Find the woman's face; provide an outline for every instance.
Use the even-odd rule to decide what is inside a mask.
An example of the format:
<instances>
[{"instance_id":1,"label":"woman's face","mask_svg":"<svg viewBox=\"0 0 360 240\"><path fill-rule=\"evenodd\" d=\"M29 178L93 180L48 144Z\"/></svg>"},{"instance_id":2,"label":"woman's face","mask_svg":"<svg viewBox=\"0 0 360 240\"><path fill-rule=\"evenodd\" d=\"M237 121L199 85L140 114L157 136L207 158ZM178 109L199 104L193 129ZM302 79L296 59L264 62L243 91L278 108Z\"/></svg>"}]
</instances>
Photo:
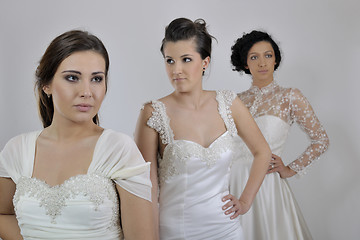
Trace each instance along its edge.
<instances>
[{"instance_id":1,"label":"woman's face","mask_svg":"<svg viewBox=\"0 0 360 240\"><path fill-rule=\"evenodd\" d=\"M275 54L271 44L266 41L262 41L254 44L250 49L248 53L247 60L247 68L250 72L252 76L254 84L260 84L260 86L265 86L273 81L274 68L276 64Z\"/></svg>"},{"instance_id":2,"label":"woman's face","mask_svg":"<svg viewBox=\"0 0 360 240\"><path fill-rule=\"evenodd\" d=\"M105 95L106 90L105 61L102 55L94 51L78 51L64 59L59 66L50 84L44 87L43 89L46 94L51 94L52 96L54 107L54 112L53 121L69 121L79 123L88 122L92 121L92 119L98 112Z\"/></svg>"},{"instance_id":3,"label":"woman's face","mask_svg":"<svg viewBox=\"0 0 360 240\"><path fill-rule=\"evenodd\" d=\"M208 67L210 61L209 57L202 59L200 54L196 50L196 41L192 40L182 40L174 42L167 42L164 47L164 54L166 70L169 78L176 91L181 92L189 92L196 89L202 89L202 79L203 69Z\"/></svg>"}]
</instances>

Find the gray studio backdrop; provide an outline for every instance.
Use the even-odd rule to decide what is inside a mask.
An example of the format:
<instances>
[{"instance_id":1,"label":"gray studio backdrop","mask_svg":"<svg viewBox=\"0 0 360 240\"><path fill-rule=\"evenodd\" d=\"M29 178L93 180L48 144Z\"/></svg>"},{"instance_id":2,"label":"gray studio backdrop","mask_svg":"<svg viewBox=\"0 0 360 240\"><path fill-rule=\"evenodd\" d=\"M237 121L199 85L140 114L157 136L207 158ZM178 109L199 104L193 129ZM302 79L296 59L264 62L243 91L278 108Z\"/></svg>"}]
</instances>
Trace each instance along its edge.
<instances>
[{"instance_id":1,"label":"gray studio backdrop","mask_svg":"<svg viewBox=\"0 0 360 240\"><path fill-rule=\"evenodd\" d=\"M276 74L276 79L281 85L299 88L310 101L330 137L330 148L305 177L288 179L291 185L311 231L315 239L358 239L360 234L359 222L360 208L359 160L360 152L358 137L359 133L359 100L354 95L360 90L359 71L360 63L359 2L355 0L337 1L333 0L271 1L247 1L233 0L131 1L109 0L105 1L85 0L64 0L60 1L40 0L7 1L0 0L0 109L0 150L10 138L20 133L41 129L33 90L34 74L38 61L52 39L63 32L73 29L88 30L102 39L109 52L111 61L108 93L100 111L101 126L132 135L141 105L146 101L164 96L172 91L164 69L164 64L159 49L165 26L176 17L203 18L209 23L209 30L217 39L213 46L213 56L210 69L204 79L204 89L231 89L237 92L246 90L252 80L231 70L230 59L230 49L236 38L253 29L267 30L279 43L283 53L283 62ZM289 162L299 155L308 142L306 136L296 127L292 127L284 158L285 162Z\"/></svg>"}]
</instances>

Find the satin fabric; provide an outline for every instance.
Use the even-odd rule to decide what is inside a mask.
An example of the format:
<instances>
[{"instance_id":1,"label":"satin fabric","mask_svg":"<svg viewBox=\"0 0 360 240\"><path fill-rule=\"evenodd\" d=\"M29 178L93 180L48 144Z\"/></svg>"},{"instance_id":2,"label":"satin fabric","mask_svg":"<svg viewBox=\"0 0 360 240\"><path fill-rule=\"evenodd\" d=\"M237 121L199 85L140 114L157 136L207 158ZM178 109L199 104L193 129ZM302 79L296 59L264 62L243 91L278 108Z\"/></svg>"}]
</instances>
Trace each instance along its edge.
<instances>
[{"instance_id":1,"label":"satin fabric","mask_svg":"<svg viewBox=\"0 0 360 240\"><path fill-rule=\"evenodd\" d=\"M57 186L49 186L44 181L32 178L34 162L36 141L41 131L24 134L11 139L0 154L0 177L10 177L16 185L16 190L13 201L16 215L23 239L96 239L113 240L124 239L120 223L119 203L115 185L116 184L131 193L144 199L151 201L150 164L145 162L132 139L124 134L105 129L99 138L95 147L92 161L89 167L87 174L74 176Z\"/></svg>"},{"instance_id":2,"label":"satin fabric","mask_svg":"<svg viewBox=\"0 0 360 240\"><path fill-rule=\"evenodd\" d=\"M216 97L219 114L224 122L227 130L206 148L192 141L175 139L174 134L170 126L170 119L167 115L165 104L157 100L150 102L153 109L152 115L147 122L148 126L154 129L159 133L162 143L166 145L162 158L158 157L158 170L160 194L159 199L160 221L160 240L218 240L222 239L226 240L243 239L242 229L238 218L231 220L229 215L224 214L222 197L229 193L229 177L232 161L237 158L239 137L231 113L230 107L236 96L233 91L216 91Z\"/></svg>"},{"instance_id":3,"label":"satin fabric","mask_svg":"<svg viewBox=\"0 0 360 240\"><path fill-rule=\"evenodd\" d=\"M160 205L160 233L161 239L168 240L183 239L190 240L211 239L215 240L222 239L242 239L242 229L238 219L231 220L229 215L225 215L222 207L225 203L220 199L229 193L229 181L230 167L233 154L231 150L227 150L218 156L215 165L210 168L206 166L203 158L193 156L186 160L186 164L178 169L181 173L166 180L161 186L159 201ZM224 145L231 145L232 138L227 131L206 149L193 142L182 140L177 140L172 144L181 144L184 152L188 151L195 145L206 151L216 148L224 147Z\"/></svg>"},{"instance_id":4,"label":"satin fabric","mask_svg":"<svg viewBox=\"0 0 360 240\"><path fill-rule=\"evenodd\" d=\"M243 228L245 239L250 240L311 240L312 238L300 209L288 184L287 180L280 178L279 173L272 173L266 175L264 180L256 196L252 206L248 213L240 217L240 221ZM281 119L271 115L263 115L255 119L261 131L268 143L273 153L279 156L282 154L290 127L290 125ZM232 169L230 181L230 193L239 198L244 188L249 175L253 157L243 141L241 143L241 155L238 160L234 162Z\"/></svg>"}]
</instances>

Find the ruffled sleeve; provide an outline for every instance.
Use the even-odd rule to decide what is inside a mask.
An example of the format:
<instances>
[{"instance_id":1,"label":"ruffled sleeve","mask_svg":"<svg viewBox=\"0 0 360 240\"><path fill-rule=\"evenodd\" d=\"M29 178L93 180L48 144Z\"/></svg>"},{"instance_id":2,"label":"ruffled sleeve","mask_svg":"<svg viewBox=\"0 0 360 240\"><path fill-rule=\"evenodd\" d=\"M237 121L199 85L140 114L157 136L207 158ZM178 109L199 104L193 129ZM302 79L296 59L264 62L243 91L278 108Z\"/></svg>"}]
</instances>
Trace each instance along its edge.
<instances>
[{"instance_id":1,"label":"ruffled sleeve","mask_svg":"<svg viewBox=\"0 0 360 240\"><path fill-rule=\"evenodd\" d=\"M99 173L113 180L118 185L129 192L141 198L151 201L151 192L150 169L150 163L145 162L134 141L127 135L107 129L100 137L94 151L93 162L90 170Z\"/></svg>"},{"instance_id":2,"label":"ruffled sleeve","mask_svg":"<svg viewBox=\"0 0 360 240\"><path fill-rule=\"evenodd\" d=\"M36 132L26 133L15 137L8 141L4 148L0 154L0 177L11 178L16 184L21 176L31 177L32 173L34 156L35 150L36 140L41 131Z\"/></svg>"},{"instance_id":3,"label":"ruffled sleeve","mask_svg":"<svg viewBox=\"0 0 360 240\"><path fill-rule=\"evenodd\" d=\"M305 175L307 169L313 162L319 158L321 154L325 152L328 148L329 144L329 139L327 135L325 130L316 116L310 104L306 98L302 94L298 89L291 89L290 96L290 112L292 121L296 121L309 138L311 143L303 153L295 160L289 164L289 167L300 175Z\"/></svg>"}]
</instances>

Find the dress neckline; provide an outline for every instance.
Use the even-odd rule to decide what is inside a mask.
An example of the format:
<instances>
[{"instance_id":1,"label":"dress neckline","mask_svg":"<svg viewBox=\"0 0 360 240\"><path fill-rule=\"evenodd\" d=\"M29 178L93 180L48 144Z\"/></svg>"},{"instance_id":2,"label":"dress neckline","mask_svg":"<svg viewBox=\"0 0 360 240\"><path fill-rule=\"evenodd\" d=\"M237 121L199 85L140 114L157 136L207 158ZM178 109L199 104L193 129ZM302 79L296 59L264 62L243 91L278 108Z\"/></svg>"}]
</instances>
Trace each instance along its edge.
<instances>
[{"instance_id":1,"label":"dress neckline","mask_svg":"<svg viewBox=\"0 0 360 240\"><path fill-rule=\"evenodd\" d=\"M31 159L32 159L29 178L38 181L45 183L49 188L52 188L61 187L72 179L76 178L80 176L85 176L89 175L90 172L95 161L94 162L94 157L95 157L99 147L101 140L105 134L105 132L107 132L111 130L109 129L103 129L102 133L100 135L96 141L95 146L93 150L92 158L87 170L85 174L77 174L66 179L61 183L60 184L52 185L48 184L45 180L34 177L33 176L34 167L35 161L35 157L37 142L38 137L39 137L43 130L38 131L35 136L31 154Z\"/></svg>"},{"instance_id":2,"label":"dress neckline","mask_svg":"<svg viewBox=\"0 0 360 240\"><path fill-rule=\"evenodd\" d=\"M168 119L166 128L167 127L171 133L171 142L165 145L163 153L167 147L169 145L175 142L176 141L182 141L186 142L193 143L200 146L204 149L208 149L209 148L219 139L226 135L229 131L228 130L225 125L226 131L221 134L217 137L206 147L199 143L191 140L185 139L175 139L175 136L173 131L170 125L171 119L168 115L166 109L166 104L159 100L155 100L159 102L160 102L163 107L164 114L167 119ZM217 109L219 109L219 106L220 104L217 97L219 93L219 91L215 91L216 93L215 99L216 99L218 105ZM218 111L221 117L219 110Z\"/></svg>"},{"instance_id":3,"label":"dress neckline","mask_svg":"<svg viewBox=\"0 0 360 240\"><path fill-rule=\"evenodd\" d=\"M203 149L209 149L217 142L222 138L228 134L228 130L226 130L226 131L213 140L207 147L203 146L203 145L191 140L183 139L174 139L174 142L179 142L183 141L184 142L188 142L188 143L197 145ZM166 144L168 145L164 148L166 148L169 144ZM165 152L165 149L164 150Z\"/></svg>"},{"instance_id":4,"label":"dress neckline","mask_svg":"<svg viewBox=\"0 0 360 240\"><path fill-rule=\"evenodd\" d=\"M265 86L261 88L257 86L255 86L252 82L251 88L250 86L250 91L255 92L253 93L266 94L273 91L279 86L277 82L274 79L272 82Z\"/></svg>"}]
</instances>

